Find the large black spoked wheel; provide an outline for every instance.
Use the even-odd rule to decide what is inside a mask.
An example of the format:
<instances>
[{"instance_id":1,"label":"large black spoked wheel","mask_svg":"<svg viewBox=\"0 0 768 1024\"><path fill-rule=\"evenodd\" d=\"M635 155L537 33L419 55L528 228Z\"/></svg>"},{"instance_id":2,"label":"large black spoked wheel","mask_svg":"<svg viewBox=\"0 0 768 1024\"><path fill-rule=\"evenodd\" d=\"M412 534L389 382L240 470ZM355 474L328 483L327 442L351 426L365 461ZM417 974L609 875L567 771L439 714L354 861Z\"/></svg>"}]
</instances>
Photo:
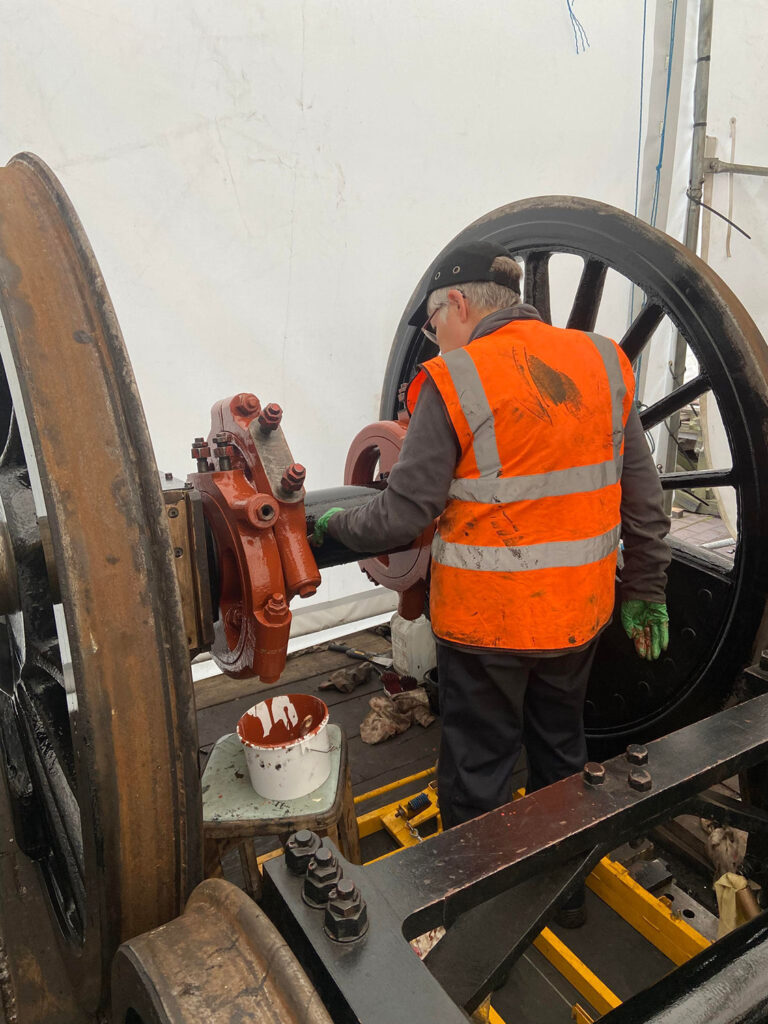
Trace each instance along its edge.
<instances>
[{"instance_id":1,"label":"large black spoked wheel","mask_svg":"<svg viewBox=\"0 0 768 1024\"><path fill-rule=\"evenodd\" d=\"M38 863L42 895L36 906L54 916L58 945L81 1009L90 1014L106 1007L110 964L120 942L178 916L201 875L201 806L196 758L196 727L189 660L162 494L141 404L112 306L86 236L58 181L39 160L24 153L0 170L0 350L0 428L4 436L0 464L0 701L5 779L11 800L16 847ZM14 900L0 893L2 925L13 963Z\"/></svg>"},{"instance_id":2,"label":"large black spoked wheel","mask_svg":"<svg viewBox=\"0 0 768 1024\"><path fill-rule=\"evenodd\" d=\"M553 307L562 310L556 325L613 335L634 364L666 320L678 330L698 362L698 372L664 398L641 411L641 420L648 431L705 394L718 405L730 449L730 465L661 475L663 488L733 487L738 511L738 533L733 564L716 554L673 539L668 595L671 624L669 651L657 664L638 660L616 620L602 636L589 688L585 717L591 748L599 756L619 749L629 740L653 738L716 710L730 694L736 674L751 658L765 608L768 564L768 444L768 351L761 335L738 299L708 266L673 239L620 210L593 201L563 197L546 197L512 203L474 222L449 244L485 239L505 246L524 266L524 297L550 323ZM382 393L381 418L396 416L398 387L411 378L419 362L435 353L408 320L423 298L441 252L420 281L404 313L394 339ZM614 288L617 275L645 299L628 328L619 316L613 328L600 313L608 275ZM563 306L554 291L559 275L549 272L564 255L583 261L573 297Z\"/></svg>"}]
</instances>

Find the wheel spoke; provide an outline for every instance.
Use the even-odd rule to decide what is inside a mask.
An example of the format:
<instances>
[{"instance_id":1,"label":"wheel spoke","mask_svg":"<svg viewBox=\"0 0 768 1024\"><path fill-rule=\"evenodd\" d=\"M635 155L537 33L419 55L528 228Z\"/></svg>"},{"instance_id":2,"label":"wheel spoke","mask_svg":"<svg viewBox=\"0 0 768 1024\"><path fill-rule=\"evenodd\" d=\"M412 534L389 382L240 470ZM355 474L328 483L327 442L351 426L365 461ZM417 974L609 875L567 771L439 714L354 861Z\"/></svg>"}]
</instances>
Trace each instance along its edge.
<instances>
[{"instance_id":1,"label":"wheel spoke","mask_svg":"<svg viewBox=\"0 0 768 1024\"><path fill-rule=\"evenodd\" d=\"M726 469L710 469L660 474L661 485L664 490L687 489L710 487L736 486L736 478L733 468Z\"/></svg>"},{"instance_id":2,"label":"wheel spoke","mask_svg":"<svg viewBox=\"0 0 768 1024\"><path fill-rule=\"evenodd\" d=\"M644 429L649 430L663 421L674 413L679 411L706 392L710 390L710 384L706 374L700 374L641 412L640 417Z\"/></svg>"},{"instance_id":3,"label":"wheel spoke","mask_svg":"<svg viewBox=\"0 0 768 1024\"><path fill-rule=\"evenodd\" d=\"M638 357L652 337L654 332L664 317L664 311L662 307L654 303L647 302L641 309L629 327L621 340L620 345L632 364Z\"/></svg>"},{"instance_id":4,"label":"wheel spoke","mask_svg":"<svg viewBox=\"0 0 768 1024\"><path fill-rule=\"evenodd\" d=\"M549 271L548 266L551 253L544 251L528 253L525 259L524 300L527 304L533 305L546 323L551 324L550 290Z\"/></svg>"},{"instance_id":5,"label":"wheel spoke","mask_svg":"<svg viewBox=\"0 0 768 1024\"><path fill-rule=\"evenodd\" d=\"M584 266L567 324L568 328L590 331L594 329L602 297L608 266L600 260L591 258L584 261Z\"/></svg>"}]
</instances>

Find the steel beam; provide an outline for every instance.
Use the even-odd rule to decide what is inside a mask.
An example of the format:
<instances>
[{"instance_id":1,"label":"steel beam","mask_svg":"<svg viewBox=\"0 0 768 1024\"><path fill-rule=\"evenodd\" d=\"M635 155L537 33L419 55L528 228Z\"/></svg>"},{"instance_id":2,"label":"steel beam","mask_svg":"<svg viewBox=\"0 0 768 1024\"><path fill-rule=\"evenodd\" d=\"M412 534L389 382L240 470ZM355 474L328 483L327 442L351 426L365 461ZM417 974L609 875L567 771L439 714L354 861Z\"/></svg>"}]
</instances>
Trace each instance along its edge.
<instances>
[{"instance_id":1,"label":"steel beam","mask_svg":"<svg viewBox=\"0 0 768 1024\"><path fill-rule=\"evenodd\" d=\"M434 837L395 856L362 868L342 861L344 876L354 880L368 905L369 932L356 943L341 946L324 933L322 912L310 909L301 899L302 879L290 873L282 859L265 864L265 906L297 952L337 1022L380 1019L383 1005L391 1018L449 1022L465 1019L404 941L441 924L450 927L458 916L535 876L545 873L604 844L616 846L677 812L697 794L720 780L768 758L768 695L762 695L648 744L647 775L638 774L622 755L605 763L605 782L591 786L578 774ZM463 978L464 991L479 991L488 976L484 962L476 978ZM514 933L506 936L507 951L515 940Z\"/></svg>"}]
</instances>

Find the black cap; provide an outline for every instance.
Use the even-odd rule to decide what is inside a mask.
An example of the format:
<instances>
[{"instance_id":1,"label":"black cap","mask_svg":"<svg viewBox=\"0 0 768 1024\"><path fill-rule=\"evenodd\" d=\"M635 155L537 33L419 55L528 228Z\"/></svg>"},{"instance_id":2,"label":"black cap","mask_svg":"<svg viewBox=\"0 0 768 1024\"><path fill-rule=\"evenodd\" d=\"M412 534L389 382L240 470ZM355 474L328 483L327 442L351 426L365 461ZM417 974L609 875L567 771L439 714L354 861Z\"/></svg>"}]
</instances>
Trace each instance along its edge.
<instances>
[{"instance_id":1,"label":"black cap","mask_svg":"<svg viewBox=\"0 0 768 1024\"><path fill-rule=\"evenodd\" d=\"M519 293L518 279L511 279L509 273L503 270L491 271L491 265L498 256L510 257L510 253L503 246L483 241L460 245L448 251L433 269L427 287L426 296L409 320L409 324L420 327L427 321L427 306L429 295L438 289L455 286L463 283L492 281Z\"/></svg>"}]
</instances>

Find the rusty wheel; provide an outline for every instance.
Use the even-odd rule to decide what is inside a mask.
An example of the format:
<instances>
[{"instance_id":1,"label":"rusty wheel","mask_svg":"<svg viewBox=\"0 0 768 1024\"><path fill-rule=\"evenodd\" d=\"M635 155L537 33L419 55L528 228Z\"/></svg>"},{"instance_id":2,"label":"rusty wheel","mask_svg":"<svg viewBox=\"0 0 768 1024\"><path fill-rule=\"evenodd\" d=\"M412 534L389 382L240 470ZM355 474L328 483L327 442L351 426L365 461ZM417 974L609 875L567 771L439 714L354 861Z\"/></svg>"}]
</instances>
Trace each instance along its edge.
<instances>
[{"instance_id":1,"label":"rusty wheel","mask_svg":"<svg viewBox=\"0 0 768 1024\"><path fill-rule=\"evenodd\" d=\"M116 955L113 972L113 1024L238 1024L243 1021L266 1024L332 1024L330 1016L291 950L264 912L243 892L224 880L211 879L202 883L193 893L183 915L169 924L124 944Z\"/></svg>"},{"instance_id":2,"label":"rusty wheel","mask_svg":"<svg viewBox=\"0 0 768 1024\"><path fill-rule=\"evenodd\" d=\"M768 350L759 331L738 299L708 266L672 238L614 207L584 199L556 196L519 201L491 212L461 231L443 252L458 243L486 239L505 246L524 266L524 300L535 305L545 321L589 331L596 328L615 337L635 364L657 331L677 329L698 365L698 373L639 414L647 431L665 421L703 396L720 411L730 456L716 467L661 474L662 488L673 490L713 487L732 490L738 512L738 535L733 563L675 537L669 578L670 648L658 663L638 660L616 617L601 639L589 687L585 720L593 752L602 755L620 750L628 741L661 735L715 710L731 693L735 676L752 657L756 641L764 642L768 565L768 537L764 515L768 502ZM436 351L408 321L422 301L441 252L419 282L405 310L393 342L382 393L381 416L396 417L399 388L412 377L418 363ZM626 301L607 318L602 308L605 293L616 285L643 302L631 323L625 328Z\"/></svg>"},{"instance_id":3,"label":"rusty wheel","mask_svg":"<svg viewBox=\"0 0 768 1024\"><path fill-rule=\"evenodd\" d=\"M389 473L399 457L407 427L400 422L382 421L366 426L353 440L347 457L344 474L344 484L379 489L384 486ZM360 561L360 566L374 582L401 593L423 582L426 578L430 557L430 548L434 527L430 526L414 543L407 548L387 554L380 554Z\"/></svg>"},{"instance_id":4,"label":"rusty wheel","mask_svg":"<svg viewBox=\"0 0 768 1024\"><path fill-rule=\"evenodd\" d=\"M141 404L116 318L88 240L59 182L39 159L23 153L0 171L0 299L5 329L0 328L3 370L0 376L0 428L5 439L0 464L0 611L7 627L0 638L0 721L17 844L38 863L47 899L59 928L61 950L81 1007L91 1013L106 1004L110 960L121 941L177 916L201 874L201 807L196 759L196 726L188 655L162 494Z\"/></svg>"}]
</instances>

